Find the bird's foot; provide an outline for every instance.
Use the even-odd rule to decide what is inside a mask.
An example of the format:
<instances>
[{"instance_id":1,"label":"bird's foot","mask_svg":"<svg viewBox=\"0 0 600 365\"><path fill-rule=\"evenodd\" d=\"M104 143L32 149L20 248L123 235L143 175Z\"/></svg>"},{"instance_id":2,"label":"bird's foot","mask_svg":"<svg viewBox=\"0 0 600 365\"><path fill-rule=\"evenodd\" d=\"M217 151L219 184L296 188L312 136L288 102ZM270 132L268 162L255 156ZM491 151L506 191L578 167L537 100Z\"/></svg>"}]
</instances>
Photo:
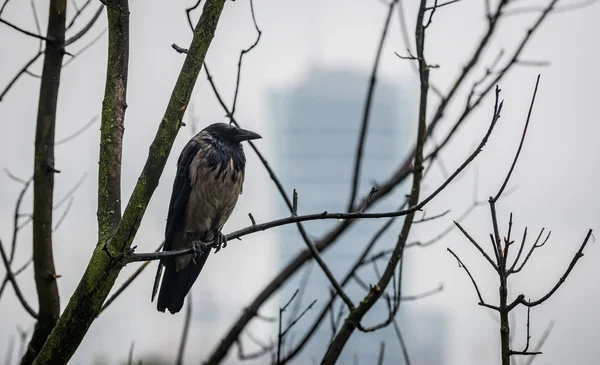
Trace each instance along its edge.
<instances>
[{"instance_id":1,"label":"bird's foot","mask_svg":"<svg viewBox=\"0 0 600 365\"><path fill-rule=\"evenodd\" d=\"M195 265L196 263L196 259L200 257L203 253L204 255L205 243L199 240L195 240L191 242L192 244L192 260Z\"/></svg>"},{"instance_id":2,"label":"bird's foot","mask_svg":"<svg viewBox=\"0 0 600 365\"><path fill-rule=\"evenodd\" d=\"M227 240L225 235L220 231L216 231L215 233L215 237L213 245L215 248L215 253L220 252L221 248L225 248L227 245Z\"/></svg>"}]
</instances>

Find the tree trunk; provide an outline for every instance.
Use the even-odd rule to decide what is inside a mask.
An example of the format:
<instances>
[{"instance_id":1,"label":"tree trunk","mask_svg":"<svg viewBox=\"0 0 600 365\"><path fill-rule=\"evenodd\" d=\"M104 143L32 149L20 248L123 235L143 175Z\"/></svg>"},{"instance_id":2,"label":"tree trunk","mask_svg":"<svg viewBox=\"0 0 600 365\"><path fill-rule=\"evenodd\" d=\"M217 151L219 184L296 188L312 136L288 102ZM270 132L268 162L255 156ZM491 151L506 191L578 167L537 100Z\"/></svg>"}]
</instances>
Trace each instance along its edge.
<instances>
[{"instance_id":1,"label":"tree trunk","mask_svg":"<svg viewBox=\"0 0 600 365\"><path fill-rule=\"evenodd\" d=\"M21 364L31 364L39 352L55 325L60 313L60 304L53 255L52 235L54 175L56 171L54 159L54 149L57 103L64 50L66 10L66 0L51 0L49 8L49 20L46 36L49 40L46 45L39 97L35 145L34 175L33 238L33 256L35 279L39 302L38 319L31 341L23 358Z\"/></svg>"}]
</instances>

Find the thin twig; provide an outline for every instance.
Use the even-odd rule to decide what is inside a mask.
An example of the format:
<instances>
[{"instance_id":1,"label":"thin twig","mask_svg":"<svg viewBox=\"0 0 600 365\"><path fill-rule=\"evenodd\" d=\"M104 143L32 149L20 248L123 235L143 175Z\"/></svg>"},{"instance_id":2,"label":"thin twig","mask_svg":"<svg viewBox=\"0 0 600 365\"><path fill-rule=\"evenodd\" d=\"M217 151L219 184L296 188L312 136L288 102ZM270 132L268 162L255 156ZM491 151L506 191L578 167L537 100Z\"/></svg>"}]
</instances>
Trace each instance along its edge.
<instances>
[{"instance_id":1,"label":"thin twig","mask_svg":"<svg viewBox=\"0 0 600 365\"><path fill-rule=\"evenodd\" d=\"M106 300L101 309L99 313L101 313L132 283L145 269L152 261L147 261L142 264L112 295ZM162 248L164 244L159 245L155 252L159 252Z\"/></svg>"},{"instance_id":2,"label":"thin twig","mask_svg":"<svg viewBox=\"0 0 600 365\"><path fill-rule=\"evenodd\" d=\"M414 220L413 223L414 224L423 223L438 219L443 217L447 214L450 213L450 210L446 210L446 211L436 215L428 217L424 217L418 220Z\"/></svg>"},{"instance_id":3,"label":"thin twig","mask_svg":"<svg viewBox=\"0 0 600 365\"><path fill-rule=\"evenodd\" d=\"M426 10L434 10L438 8L440 8L444 6L452 4L457 2L461 0L451 0L444 3L440 4L435 3L437 4L433 5L435 6L427 7Z\"/></svg>"},{"instance_id":4,"label":"thin twig","mask_svg":"<svg viewBox=\"0 0 600 365\"><path fill-rule=\"evenodd\" d=\"M527 310L526 334L526 344L524 350L520 351L512 351L514 350L509 351L509 356L516 355L537 355L542 353L538 351L528 351L530 344L531 335L530 334L530 315L531 307L528 307Z\"/></svg>"},{"instance_id":5,"label":"thin twig","mask_svg":"<svg viewBox=\"0 0 600 365\"><path fill-rule=\"evenodd\" d=\"M413 301L425 298L441 292L444 288L444 286L441 282L436 288L432 289L429 290L419 294L402 296L400 300L404 302L405 301Z\"/></svg>"},{"instance_id":6,"label":"thin twig","mask_svg":"<svg viewBox=\"0 0 600 365\"><path fill-rule=\"evenodd\" d=\"M192 296L188 294L187 299L186 313L185 317L184 324L176 360L175 365L182 365L184 356L187 339L189 332L192 314Z\"/></svg>"},{"instance_id":7,"label":"thin twig","mask_svg":"<svg viewBox=\"0 0 600 365\"><path fill-rule=\"evenodd\" d=\"M541 75L538 75L537 78L532 98L530 104L528 113L525 125L523 131L519 146L516 153L511 166L508 173L505 178L497 194L493 199L494 203L498 200L505 188L511 176L515 166L518 160L520 153L522 149L525 138L528 128L535 99L536 96Z\"/></svg>"},{"instance_id":8,"label":"thin twig","mask_svg":"<svg viewBox=\"0 0 600 365\"><path fill-rule=\"evenodd\" d=\"M292 211L291 214L295 216L296 214L297 216L298 204L298 194L296 190L297 189L293 189Z\"/></svg>"},{"instance_id":9,"label":"thin twig","mask_svg":"<svg viewBox=\"0 0 600 365\"><path fill-rule=\"evenodd\" d=\"M57 209L70 199L84 182L87 176L87 172L84 172L80 178L74 185L58 202L54 204L53 209L55 210Z\"/></svg>"},{"instance_id":10,"label":"thin twig","mask_svg":"<svg viewBox=\"0 0 600 365\"><path fill-rule=\"evenodd\" d=\"M313 265L309 265L306 269L300 281L298 289L299 290L298 294L298 298L295 302L290 314L289 323L288 321L287 326L290 326L291 321L295 318L297 318L301 307L304 294L305 294L308 283L309 278L312 271Z\"/></svg>"},{"instance_id":11,"label":"thin twig","mask_svg":"<svg viewBox=\"0 0 600 365\"><path fill-rule=\"evenodd\" d=\"M2 6L1 8L0 6L0 15L2 14L5 8L10 0L5 0Z\"/></svg>"},{"instance_id":12,"label":"thin twig","mask_svg":"<svg viewBox=\"0 0 600 365\"><path fill-rule=\"evenodd\" d=\"M349 308L354 308L354 304L350 298L343 290L341 286L325 263L314 243L308 236L302 225L296 224L305 243L311 254L331 283L338 292L343 301L347 304ZM278 189L292 213L294 212L293 204L285 192L285 190L268 163L253 143L249 141L250 146L255 152L269 173L271 178L275 183ZM227 114L231 122L237 126L240 126L236 121L219 94L213 81L209 71L208 66L204 64L208 79L218 100ZM306 220L314 220L312 219L306 219L306 216L292 216L290 221L282 224L299 223ZM336 215L336 219L351 219L360 217L360 212L358 216L342 216ZM346 213L351 215L358 213ZM257 225L253 227L258 227L263 225Z\"/></svg>"},{"instance_id":13,"label":"thin twig","mask_svg":"<svg viewBox=\"0 0 600 365\"><path fill-rule=\"evenodd\" d=\"M105 28L95 37L86 45L72 55L73 56L63 63L63 69L73 62L76 58L93 46L101 39L108 30L109 29Z\"/></svg>"},{"instance_id":14,"label":"thin twig","mask_svg":"<svg viewBox=\"0 0 600 365\"><path fill-rule=\"evenodd\" d=\"M68 214L72 205L73 201L74 203L74 199L75 198L71 197L63 213L59 218L51 231L56 232L61 225Z\"/></svg>"},{"instance_id":15,"label":"thin twig","mask_svg":"<svg viewBox=\"0 0 600 365\"><path fill-rule=\"evenodd\" d=\"M80 7L77 6L76 1L72 1L73 5L76 10L76 12L66 28L66 30L69 30L75 23L82 13L88 6L90 3L91 5L92 0L86 0L86 2Z\"/></svg>"},{"instance_id":16,"label":"thin twig","mask_svg":"<svg viewBox=\"0 0 600 365\"><path fill-rule=\"evenodd\" d=\"M11 80L8 84L0 94L0 101L2 101L4 97L16 82L27 70L44 52L44 50L40 50L31 58Z\"/></svg>"},{"instance_id":17,"label":"thin twig","mask_svg":"<svg viewBox=\"0 0 600 365\"><path fill-rule=\"evenodd\" d=\"M336 334L337 324L333 312L333 304L337 296L333 295L328 304L323 307L321 311L303 337L293 350L292 349L282 361L284 363L288 362L298 354L305 346L321 324L323 319L329 311L331 312L333 333L332 336ZM354 276L357 269L364 265L365 259L385 232L391 227L397 217L392 217L381 226L365 247L345 276L341 283L342 286L346 286ZM407 201L406 199L399 208L400 210L406 205ZM340 320L343 313L343 307L341 307L339 313Z\"/></svg>"},{"instance_id":18,"label":"thin twig","mask_svg":"<svg viewBox=\"0 0 600 365\"><path fill-rule=\"evenodd\" d=\"M186 54L190 51L188 49L184 48L181 47L174 43L170 45L175 51L181 54Z\"/></svg>"},{"instance_id":19,"label":"thin twig","mask_svg":"<svg viewBox=\"0 0 600 365\"><path fill-rule=\"evenodd\" d=\"M463 263L457 255L449 248L447 248L447 251L451 253L455 258L457 261L459 265L459 267L463 268L468 275L476 291L479 300L478 304L494 310L499 311L499 307L491 305L488 304L484 301L478 286L475 280L468 269Z\"/></svg>"},{"instance_id":20,"label":"thin twig","mask_svg":"<svg viewBox=\"0 0 600 365\"><path fill-rule=\"evenodd\" d=\"M539 352L543 346L553 329L555 322L553 321L552 320L544 331L540 339L540 340L536 346L533 351L535 352ZM529 357L527 361L524 365L531 365L535 359L537 357L534 355L530 357Z\"/></svg>"},{"instance_id":21,"label":"thin twig","mask_svg":"<svg viewBox=\"0 0 600 365\"><path fill-rule=\"evenodd\" d=\"M35 3L33 0L31 0L30 3L32 10L33 15L36 28L38 34L41 34L42 31L41 30L40 24ZM42 50L43 44L43 42L40 38L38 49L38 51Z\"/></svg>"},{"instance_id":22,"label":"thin twig","mask_svg":"<svg viewBox=\"0 0 600 365\"><path fill-rule=\"evenodd\" d=\"M519 267L514 268L518 261L520 254L525 243L526 233L526 229L525 231L519 252L516 259L511 267L507 272L508 274L512 274L520 272L526 264L532 255L533 251L537 248L542 247L548 240L551 234L550 230L544 240L540 245L539 241L545 229L542 228L536 240L528 253L523 261Z\"/></svg>"},{"instance_id":23,"label":"thin twig","mask_svg":"<svg viewBox=\"0 0 600 365\"><path fill-rule=\"evenodd\" d=\"M553 13L561 13L573 11L582 9L589 6L593 5L600 0L584 0L577 3L560 6L553 9ZM505 11L503 15L508 16L524 14L543 11L545 9L542 7L535 7L524 7Z\"/></svg>"},{"instance_id":24,"label":"thin twig","mask_svg":"<svg viewBox=\"0 0 600 365\"><path fill-rule=\"evenodd\" d=\"M253 0L250 0L250 6L252 18L255 29L257 33L257 37L254 43L248 48L241 51L239 56L238 65L236 84L233 101L231 109L231 115L233 116L235 113L237 104L239 87L240 83L242 64L243 59L244 55L248 53L254 49L258 44L260 40L262 33L257 24L256 18L255 16Z\"/></svg>"},{"instance_id":25,"label":"thin twig","mask_svg":"<svg viewBox=\"0 0 600 365\"><path fill-rule=\"evenodd\" d=\"M95 115L94 117L83 126L82 127L71 134L61 139L59 139L55 142L55 146L58 145L66 143L74 139L90 128L91 126L97 122L100 116L99 115Z\"/></svg>"},{"instance_id":26,"label":"thin twig","mask_svg":"<svg viewBox=\"0 0 600 365\"><path fill-rule=\"evenodd\" d=\"M454 221L454 223L465 236L478 250L486 259L494 269L497 273L499 269L498 267L487 254L481 246L470 236L458 222Z\"/></svg>"},{"instance_id":27,"label":"thin twig","mask_svg":"<svg viewBox=\"0 0 600 365\"><path fill-rule=\"evenodd\" d=\"M316 299L314 300L313 300L303 312L295 319L290 323L286 329L282 334L282 337L286 335L293 326L312 308L317 301Z\"/></svg>"},{"instance_id":28,"label":"thin twig","mask_svg":"<svg viewBox=\"0 0 600 365\"><path fill-rule=\"evenodd\" d=\"M129 350L128 359L128 365L132 365L133 363L133 356L134 346L135 342L133 340L132 342Z\"/></svg>"},{"instance_id":29,"label":"thin twig","mask_svg":"<svg viewBox=\"0 0 600 365\"><path fill-rule=\"evenodd\" d=\"M1 239L0 242L0 252L4 264L6 269L7 275L12 285L16 295L20 302L24 308L33 318L37 319L37 314L27 302L24 297L12 272L9 262L8 258L5 251Z\"/></svg>"},{"instance_id":30,"label":"thin twig","mask_svg":"<svg viewBox=\"0 0 600 365\"><path fill-rule=\"evenodd\" d=\"M545 295L539 299L534 301L529 301L525 300L523 294L519 295L508 307L509 312L511 310L519 304L526 305L524 306L531 307L536 306L541 304L551 297L566 280L566 279L575 266L579 259L583 256L583 252L592 235L592 229L590 229L587 234L584 240L579 249L572 259L568 267L565 272L558 281L552 289Z\"/></svg>"},{"instance_id":31,"label":"thin twig","mask_svg":"<svg viewBox=\"0 0 600 365\"><path fill-rule=\"evenodd\" d=\"M54 41L50 39L39 34L38 34L28 31L1 18L0 19L0 23L2 23L26 35L45 41L49 43Z\"/></svg>"},{"instance_id":32,"label":"thin twig","mask_svg":"<svg viewBox=\"0 0 600 365\"><path fill-rule=\"evenodd\" d=\"M278 341L277 350L277 358L276 356L277 361L276 364L279 365L281 364L281 356L283 344L283 339L284 335L282 326L283 320L283 313L295 298L299 291L299 289L297 289L285 305L279 309Z\"/></svg>"},{"instance_id":33,"label":"thin twig","mask_svg":"<svg viewBox=\"0 0 600 365\"><path fill-rule=\"evenodd\" d=\"M390 3L383 30L381 35L374 62L368 87L366 99L362 117L361 127L357 144L352 179L351 191L349 201L347 207L348 212L353 211L358 190L361 171L361 167L363 158L363 152L370 120L372 102L375 91L375 86L377 78L377 74L382 52L389 27L394 7L398 0L395 0Z\"/></svg>"},{"instance_id":34,"label":"thin twig","mask_svg":"<svg viewBox=\"0 0 600 365\"><path fill-rule=\"evenodd\" d=\"M101 3L99 7L88 23L78 32L76 34L65 41L64 47L66 47L72 44L78 40L88 32L98 19L103 11L105 6Z\"/></svg>"},{"instance_id":35,"label":"thin twig","mask_svg":"<svg viewBox=\"0 0 600 365\"><path fill-rule=\"evenodd\" d=\"M385 343L383 340L380 344L379 354L378 356L378 360L377 364L380 365L384 364L383 363L385 352Z\"/></svg>"},{"instance_id":36,"label":"thin twig","mask_svg":"<svg viewBox=\"0 0 600 365\"><path fill-rule=\"evenodd\" d=\"M186 14L189 25L193 33L194 29L194 26L191 19L191 11L195 10L200 4L201 2L201 0L197 0L196 4L189 8L186 8Z\"/></svg>"},{"instance_id":37,"label":"thin twig","mask_svg":"<svg viewBox=\"0 0 600 365\"><path fill-rule=\"evenodd\" d=\"M242 342L239 338L236 342L238 349L238 357L240 361L251 360L256 359L263 356L267 354L272 350L270 347L264 348L255 352L251 353L248 354L244 353Z\"/></svg>"},{"instance_id":38,"label":"thin twig","mask_svg":"<svg viewBox=\"0 0 600 365\"><path fill-rule=\"evenodd\" d=\"M20 207L22 203L24 197L33 179L34 178L28 178L30 180L24 181L24 185L19 194L16 202L13 217L13 230L10 255L9 264L12 264L16 250L17 241L18 233L20 229L19 225L20 211Z\"/></svg>"},{"instance_id":39,"label":"thin twig","mask_svg":"<svg viewBox=\"0 0 600 365\"><path fill-rule=\"evenodd\" d=\"M404 360L405 365L411 365L410 359L407 348L400 330L400 328L398 324L396 319L394 319L393 324L393 325L395 332L400 344Z\"/></svg>"}]
</instances>

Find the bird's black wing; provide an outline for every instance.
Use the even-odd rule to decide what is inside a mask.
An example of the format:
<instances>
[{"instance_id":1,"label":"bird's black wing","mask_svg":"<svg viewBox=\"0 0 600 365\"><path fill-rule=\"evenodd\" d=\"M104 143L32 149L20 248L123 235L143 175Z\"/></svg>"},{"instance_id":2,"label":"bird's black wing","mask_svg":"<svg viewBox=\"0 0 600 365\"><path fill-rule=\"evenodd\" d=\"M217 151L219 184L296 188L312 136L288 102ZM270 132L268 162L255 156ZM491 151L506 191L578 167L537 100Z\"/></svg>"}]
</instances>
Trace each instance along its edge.
<instances>
[{"instance_id":1,"label":"bird's black wing","mask_svg":"<svg viewBox=\"0 0 600 365\"><path fill-rule=\"evenodd\" d=\"M178 160L176 176L173 184L173 188L170 201L165 231L165 243L164 250L167 251L173 249L171 247L173 236L180 224L184 224L184 217L191 190L190 171L190 164L200 148L200 143L192 138L186 145L182 151Z\"/></svg>"},{"instance_id":2,"label":"bird's black wing","mask_svg":"<svg viewBox=\"0 0 600 365\"><path fill-rule=\"evenodd\" d=\"M177 166L177 170L173 186L167 217L165 232L165 243L162 251L168 251L172 249L173 236L177 229L181 224L185 224L185 213L191 189L190 173L189 168L191 162L200 148L201 144L192 138L186 145L179 156ZM158 290L158 286L162 272L164 263L162 259L159 263L152 293L152 302Z\"/></svg>"}]
</instances>

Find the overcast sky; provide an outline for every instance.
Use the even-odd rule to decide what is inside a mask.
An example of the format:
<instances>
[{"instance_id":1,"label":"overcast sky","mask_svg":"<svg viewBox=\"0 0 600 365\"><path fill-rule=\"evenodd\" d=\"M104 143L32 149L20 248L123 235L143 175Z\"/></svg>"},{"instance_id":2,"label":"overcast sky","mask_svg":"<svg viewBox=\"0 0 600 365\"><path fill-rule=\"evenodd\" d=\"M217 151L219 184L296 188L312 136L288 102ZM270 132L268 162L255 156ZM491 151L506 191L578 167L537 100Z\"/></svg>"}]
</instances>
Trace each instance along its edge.
<instances>
[{"instance_id":1,"label":"overcast sky","mask_svg":"<svg viewBox=\"0 0 600 365\"><path fill-rule=\"evenodd\" d=\"M520 235L526 225L533 233L544 227L552 230L552 237L511 284L511 289L534 299L553 287L590 228L600 228L600 133L598 96L600 52L598 44L600 6L597 2L582 10L555 14L545 22L523 54L524 61L550 61L548 67L516 66L500 85L505 104L497 130L476 162L479 200L494 194L512 161L538 72L542 75L527 140L510 185L519 188L499 204L499 220L505 229L510 211L514 213L513 231ZM254 0L256 16L263 34L259 46L245 58L237 117L243 125L264 135L258 144L267 157L277 154L270 142L278 137L272 133L267 92L299 82L314 67L353 69L367 73L371 69L387 6L376 0L281 1ZM172 5L160 0L131 0L130 68L123 156L123 201L131 194L184 58L170 48L172 42L186 48L191 36L183 8L192 2ZM455 232L434 247L409 251L414 267L413 286L426 289L444 282L444 292L417 304L443 311L449 318L450 331L446 365L499 363L498 323L479 305L467 276L445 250L451 246L475 274L488 301L497 301L497 279L465 239ZM196 362L211 349L234 318L277 272L277 243L271 231L253 235L210 258L193 291L195 320L188 348L188 360ZM80 279L96 242L96 197L99 127L98 123L75 140L56 147L56 166L61 172L56 178L55 202L66 194L83 175L87 174L69 213L53 240L62 309ZM593 241L566 283L549 302L531 311L532 339L535 343L550 320L557 321L539 364L594 364L600 353L596 340L600 335L600 287L594 282L600 276L600 251ZM174 359L183 317L159 314L149 299L156 265L152 265L131 288L95 321L72 362L84 365L101 356L112 362L125 359L132 340L137 354L159 354ZM442 66L431 71L432 84L447 91L486 27L482 0L463 0L438 10L427 33L426 52L428 62ZM107 35L62 71L56 139L69 135L100 113L104 89ZM0 166L25 179L32 174L33 148L39 80L25 75L0 103ZM216 82L229 104L232 100L239 52L256 39L248 0L228 1L206 60ZM224 229L228 231L247 226L249 211L260 221L276 218L273 207L278 195L258 159L248 149L247 182L236 211ZM191 134L190 128L181 130L166 168L134 243L140 251L151 251L161 242L176 158ZM445 218L414 229L414 238L429 238L457 218L473 199L474 167L429 206L428 213L453 209ZM5 85L37 49L39 43L0 24L0 88ZM379 77L396 84L399 89L417 88L409 61L398 59L393 52L405 53L398 18L395 13L382 59ZM443 163L452 172L476 144L490 121L493 100L489 97L445 150ZM34 323L7 288L0 303L0 354L4 354L11 338L18 339L17 328L31 330ZM507 17L484 57L489 65L502 48L510 54L536 16L532 13ZM193 114L200 128L224 117L202 71L192 98ZM6 248L12 233L12 213L21 186L0 174L0 237ZM36 30L29 2L11 2L1 16L29 30ZM474 212L463 225L483 243L490 230L489 213L485 205ZM16 263L17 267L31 256L31 230L21 230ZM28 301L37 307L32 268L18 279ZM519 310L515 319L517 350L524 344L525 311ZM90 32L70 53L78 50L106 28L106 12ZM451 107L437 135L440 140L463 103ZM405 1L409 33L413 34L416 2ZM33 0L40 14L42 29L46 28L47 1ZM443 174L435 170L427 184L428 192L443 180ZM276 336L270 328L256 328L258 336ZM136 268L133 264L122 271L120 283ZM31 193L22 210L31 212ZM532 7L545 1L521 1ZM485 70L480 67L473 75L475 80ZM586 2L563 0L562 5ZM274 304L263 310L275 314ZM431 109L439 102L432 94ZM40 61L32 69L42 70Z\"/></svg>"}]
</instances>

